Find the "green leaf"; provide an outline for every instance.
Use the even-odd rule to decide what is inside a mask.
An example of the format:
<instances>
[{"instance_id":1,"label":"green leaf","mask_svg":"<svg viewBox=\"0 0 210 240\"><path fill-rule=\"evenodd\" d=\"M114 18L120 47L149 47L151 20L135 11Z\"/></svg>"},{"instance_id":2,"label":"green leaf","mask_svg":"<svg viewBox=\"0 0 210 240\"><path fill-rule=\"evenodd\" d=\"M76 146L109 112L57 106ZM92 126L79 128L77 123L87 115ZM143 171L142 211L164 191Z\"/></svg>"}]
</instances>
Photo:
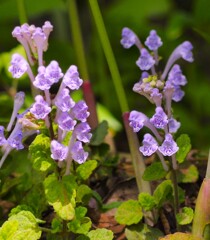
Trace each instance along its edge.
<instances>
[{"instance_id":1,"label":"green leaf","mask_svg":"<svg viewBox=\"0 0 210 240\"><path fill-rule=\"evenodd\" d=\"M78 234L82 234L86 235L91 227L92 223L90 219L91 218L85 217L87 210L85 207L79 207L75 209L75 217L72 221L68 223L68 229L72 232Z\"/></svg>"},{"instance_id":2,"label":"green leaf","mask_svg":"<svg viewBox=\"0 0 210 240\"><path fill-rule=\"evenodd\" d=\"M38 226L37 221L37 220L31 212L27 211L22 211L12 216L3 224L3 225L0 229L0 239L14 240L12 239L19 240L26 239L35 240L40 239L41 235L41 232Z\"/></svg>"},{"instance_id":3,"label":"green leaf","mask_svg":"<svg viewBox=\"0 0 210 240\"><path fill-rule=\"evenodd\" d=\"M94 129L92 133L93 133L93 135L91 139L90 144L94 146L97 146L103 143L104 139L108 132L108 125L107 121L103 120L105 121L103 121L98 125L96 129Z\"/></svg>"},{"instance_id":4,"label":"green leaf","mask_svg":"<svg viewBox=\"0 0 210 240\"><path fill-rule=\"evenodd\" d=\"M52 160L50 156L51 155L50 148L50 138L46 136L43 134L39 134L32 143L29 148L29 152L31 155L31 157L33 164L34 169L38 170L43 172L55 169L56 165L55 161Z\"/></svg>"},{"instance_id":5,"label":"green leaf","mask_svg":"<svg viewBox=\"0 0 210 240\"><path fill-rule=\"evenodd\" d=\"M138 201L134 200L129 200L125 202L123 202L118 208L115 217L116 221L120 224L130 225L135 224L137 224L143 217L142 209Z\"/></svg>"},{"instance_id":6,"label":"green leaf","mask_svg":"<svg viewBox=\"0 0 210 240\"><path fill-rule=\"evenodd\" d=\"M171 199L173 193L173 189L172 185L171 180L166 180L164 181L160 184L158 186L155 190L153 194L154 200L155 198L155 202L157 206L157 207L161 207L163 203L167 200Z\"/></svg>"},{"instance_id":7,"label":"green leaf","mask_svg":"<svg viewBox=\"0 0 210 240\"><path fill-rule=\"evenodd\" d=\"M160 240L203 240L203 238L198 237L194 235L188 234L190 233L186 233L176 232L178 233L170 234L164 237L159 239Z\"/></svg>"},{"instance_id":8,"label":"green leaf","mask_svg":"<svg viewBox=\"0 0 210 240\"><path fill-rule=\"evenodd\" d=\"M185 207L183 208L181 213L176 214L176 217L178 224L183 225L190 224L192 222L194 215L193 209L188 207Z\"/></svg>"},{"instance_id":9,"label":"green leaf","mask_svg":"<svg viewBox=\"0 0 210 240\"><path fill-rule=\"evenodd\" d=\"M149 211L153 209L154 208L156 204L155 202L155 198L148 193L145 193L143 192L139 194L138 199L139 202L141 206L145 211Z\"/></svg>"},{"instance_id":10,"label":"green leaf","mask_svg":"<svg viewBox=\"0 0 210 240\"><path fill-rule=\"evenodd\" d=\"M95 160L89 160L84 163L78 166L76 170L77 177L83 180L87 180L96 168L97 166L97 161Z\"/></svg>"},{"instance_id":11,"label":"green leaf","mask_svg":"<svg viewBox=\"0 0 210 240\"><path fill-rule=\"evenodd\" d=\"M117 202L112 202L107 204L103 204L102 207L102 211L107 211L112 209L117 208L122 204L122 202L116 201Z\"/></svg>"},{"instance_id":12,"label":"green leaf","mask_svg":"<svg viewBox=\"0 0 210 240\"><path fill-rule=\"evenodd\" d=\"M162 162L155 162L153 163L149 166L148 166L144 172L142 179L146 181L151 181L158 180L164 178L167 174L167 173L164 169L161 163Z\"/></svg>"},{"instance_id":13,"label":"green leaf","mask_svg":"<svg viewBox=\"0 0 210 240\"><path fill-rule=\"evenodd\" d=\"M112 240L114 238L113 233L112 231L102 228L100 229L92 230L86 235L88 236L90 240Z\"/></svg>"},{"instance_id":14,"label":"green leaf","mask_svg":"<svg viewBox=\"0 0 210 240\"><path fill-rule=\"evenodd\" d=\"M56 218L53 218L51 225L52 233L55 233L62 232L63 228L63 224L61 220Z\"/></svg>"},{"instance_id":15,"label":"green leaf","mask_svg":"<svg viewBox=\"0 0 210 240\"><path fill-rule=\"evenodd\" d=\"M163 236L162 232L158 229L150 227L147 225L142 223L137 225L133 225L131 226L126 228L125 231L126 239L129 240L150 240L159 239L159 237Z\"/></svg>"},{"instance_id":16,"label":"green leaf","mask_svg":"<svg viewBox=\"0 0 210 240\"><path fill-rule=\"evenodd\" d=\"M199 174L198 170L196 166L192 164L188 168L184 169L180 169L180 174L178 176L178 180L183 183L193 183L197 182L199 175Z\"/></svg>"},{"instance_id":17,"label":"green leaf","mask_svg":"<svg viewBox=\"0 0 210 240\"><path fill-rule=\"evenodd\" d=\"M9 220L11 221L6 221L2 226L0 229L0 239L3 240L12 240L14 235L18 230L19 225L18 221L14 220Z\"/></svg>"},{"instance_id":18,"label":"green leaf","mask_svg":"<svg viewBox=\"0 0 210 240\"><path fill-rule=\"evenodd\" d=\"M191 148L191 145L189 136L187 134L183 134L176 140L178 141L176 141L179 148L178 152L176 154L176 158L179 163L185 162L184 161Z\"/></svg>"},{"instance_id":19,"label":"green leaf","mask_svg":"<svg viewBox=\"0 0 210 240\"><path fill-rule=\"evenodd\" d=\"M83 185L80 185L77 189L76 201L78 202L82 202L85 206L86 205L90 202L89 201L93 194L91 189L86 185L82 184Z\"/></svg>"},{"instance_id":20,"label":"green leaf","mask_svg":"<svg viewBox=\"0 0 210 240\"><path fill-rule=\"evenodd\" d=\"M60 217L64 220L71 220L73 219L75 215L75 209L74 211L75 204L76 190L76 185L75 180L73 176L65 176L61 179L63 180L58 180L56 176L53 173L46 178L44 182L45 192L46 197L49 204L52 205L55 211L58 215Z\"/></svg>"}]
</instances>

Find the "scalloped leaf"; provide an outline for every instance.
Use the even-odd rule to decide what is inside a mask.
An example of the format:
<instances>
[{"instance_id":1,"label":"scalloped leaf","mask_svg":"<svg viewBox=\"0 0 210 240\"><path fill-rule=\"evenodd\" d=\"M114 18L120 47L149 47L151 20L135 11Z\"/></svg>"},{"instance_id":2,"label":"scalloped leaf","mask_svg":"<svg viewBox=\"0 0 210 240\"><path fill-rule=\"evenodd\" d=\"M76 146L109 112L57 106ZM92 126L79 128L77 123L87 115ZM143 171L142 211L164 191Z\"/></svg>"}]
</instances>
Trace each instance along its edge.
<instances>
[{"instance_id":1,"label":"scalloped leaf","mask_svg":"<svg viewBox=\"0 0 210 240\"><path fill-rule=\"evenodd\" d=\"M86 235L88 236L90 240L112 240L114 238L113 233L112 231L102 228L100 229L92 230Z\"/></svg>"},{"instance_id":2,"label":"scalloped leaf","mask_svg":"<svg viewBox=\"0 0 210 240\"><path fill-rule=\"evenodd\" d=\"M161 163L162 162L155 162L153 163L145 169L144 173L142 179L143 177L143 180L147 181L151 181L158 180L164 178L167 174L167 173L164 169Z\"/></svg>"},{"instance_id":3,"label":"scalloped leaf","mask_svg":"<svg viewBox=\"0 0 210 240\"><path fill-rule=\"evenodd\" d=\"M45 192L46 197L49 204L52 205L55 211L58 215L60 217L64 220L71 220L74 218L75 214L75 210L74 210L76 203L75 204L76 192L76 184L75 180L73 176L64 176L59 182L55 174L51 174L46 178L44 182Z\"/></svg>"},{"instance_id":4,"label":"scalloped leaf","mask_svg":"<svg viewBox=\"0 0 210 240\"><path fill-rule=\"evenodd\" d=\"M122 203L117 209L117 211L115 217L116 221L120 224L130 225L139 223L139 222L143 217L142 207L140 205L138 201L134 200L129 200L127 201Z\"/></svg>"},{"instance_id":5,"label":"scalloped leaf","mask_svg":"<svg viewBox=\"0 0 210 240\"><path fill-rule=\"evenodd\" d=\"M184 207L180 213L176 214L176 218L179 225L183 225L190 224L192 222L194 215L193 209L188 207Z\"/></svg>"},{"instance_id":6,"label":"scalloped leaf","mask_svg":"<svg viewBox=\"0 0 210 240\"><path fill-rule=\"evenodd\" d=\"M178 232L174 234L170 234L164 237L159 239L160 240L203 240L202 238L195 236L192 235L188 233L184 233Z\"/></svg>"},{"instance_id":7,"label":"scalloped leaf","mask_svg":"<svg viewBox=\"0 0 210 240\"><path fill-rule=\"evenodd\" d=\"M77 177L83 180L87 180L96 168L97 166L98 165L96 160L89 160L85 162L77 167L76 171Z\"/></svg>"},{"instance_id":8,"label":"scalloped leaf","mask_svg":"<svg viewBox=\"0 0 210 240\"><path fill-rule=\"evenodd\" d=\"M189 136L187 134L183 134L179 136L176 141L179 148L178 152L176 154L176 158L179 163L185 162L184 161L191 148L191 144Z\"/></svg>"},{"instance_id":9,"label":"scalloped leaf","mask_svg":"<svg viewBox=\"0 0 210 240\"><path fill-rule=\"evenodd\" d=\"M31 212L27 211L21 211L16 214L12 215L3 225L0 229L0 239L14 240L12 239L19 240L26 239L35 240L40 239L41 235L41 231L38 226L37 222L38 222L34 215Z\"/></svg>"},{"instance_id":10,"label":"scalloped leaf","mask_svg":"<svg viewBox=\"0 0 210 240\"><path fill-rule=\"evenodd\" d=\"M50 156L51 155L50 148L50 138L47 136L43 134L39 134L32 143L29 147L29 152L31 155L31 159L33 163L33 168L40 171L44 172L46 171L55 169L56 165L55 161L52 160Z\"/></svg>"}]
</instances>

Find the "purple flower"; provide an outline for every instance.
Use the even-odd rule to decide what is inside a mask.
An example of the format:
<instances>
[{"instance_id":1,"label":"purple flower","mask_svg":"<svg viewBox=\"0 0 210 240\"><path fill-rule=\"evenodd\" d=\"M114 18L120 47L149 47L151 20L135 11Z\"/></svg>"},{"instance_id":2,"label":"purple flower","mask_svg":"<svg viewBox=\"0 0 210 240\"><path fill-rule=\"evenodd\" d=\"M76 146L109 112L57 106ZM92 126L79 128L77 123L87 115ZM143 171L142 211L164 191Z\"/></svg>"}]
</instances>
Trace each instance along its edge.
<instances>
[{"instance_id":1,"label":"purple flower","mask_svg":"<svg viewBox=\"0 0 210 240\"><path fill-rule=\"evenodd\" d=\"M124 48L128 49L129 48L135 44L136 42L136 38L137 38L134 32L130 29L126 27L124 29L123 27L122 34L122 38L120 42Z\"/></svg>"},{"instance_id":2,"label":"purple flower","mask_svg":"<svg viewBox=\"0 0 210 240\"><path fill-rule=\"evenodd\" d=\"M42 28L38 27L36 27L35 30L32 35L32 38L35 44L35 47L36 45L38 51L39 51L38 49L43 50L45 39L46 41L46 36L43 31Z\"/></svg>"},{"instance_id":3,"label":"purple flower","mask_svg":"<svg viewBox=\"0 0 210 240\"><path fill-rule=\"evenodd\" d=\"M171 67L174 63L174 62L180 58L182 58L187 61L192 62L193 62L193 56L192 51L193 47L191 43L189 41L185 41L176 48L172 53L169 58L162 75L161 78L161 80L164 80L166 77Z\"/></svg>"},{"instance_id":4,"label":"purple flower","mask_svg":"<svg viewBox=\"0 0 210 240\"><path fill-rule=\"evenodd\" d=\"M80 101L76 103L74 107L73 107L71 111L71 115L78 120L82 121L80 122L85 122L87 119L90 113L86 110L88 110L88 107L86 103L84 102L86 101L81 100Z\"/></svg>"},{"instance_id":5,"label":"purple flower","mask_svg":"<svg viewBox=\"0 0 210 240\"><path fill-rule=\"evenodd\" d=\"M53 29L53 27L49 21L45 21L44 26L43 24L42 29L46 37L45 41L44 42L43 50L46 51L48 47L48 40L50 33Z\"/></svg>"},{"instance_id":6,"label":"purple flower","mask_svg":"<svg viewBox=\"0 0 210 240\"><path fill-rule=\"evenodd\" d=\"M172 84L177 86L182 85L182 86L186 85L187 81L185 76L182 73L182 71L179 65L177 64L175 64L171 69L168 75L168 80L166 81L170 81Z\"/></svg>"},{"instance_id":7,"label":"purple flower","mask_svg":"<svg viewBox=\"0 0 210 240\"><path fill-rule=\"evenodd\" d=\"M12 56L11 65L8 70L10 72L11 72L13 77L15 78L19 78L26 72L27 72L29 64L28 63L21 55L17 54L13 54Z\"/></svg>"},{"instance_id":8,"label":"purple flower","mask_svg":"<svg viewBox=\"0 0 210 240\"><path fill-rule=\"evenodd\" d=\"M176 153L179 149L179 148L176 143L173 139L172 135L170 134L166 134L165 137L165 139L163 143L162 144L158 149L164 156L171 156Z\"/></svg>"},{"instance_id":9,"label":"purple flower","mask_svg":"<svg viewBox=\"0 0 210 240\"><path fill-rule=\"evenodd\" d=\"M52 140L51 143L51 158L55 160L63 161L67 156L68 151L68 147L67 147L60 143L55 140Z\"/></svg>"},{"instance_id":10,"label":"purple flower","mask_svg":"<svg viewBox=\"0 0 210 240\"><path fill-rule=\"evenodd\" d=\"M45 101L41 95L37 95L35 98L35 102L30 110L30 112L34 115L36 119L45 119L48 114L50 113L51 109L51 107L49 107L48 103Z\"/></svg>"},{"instance_id":11,"label":"purple flower","mask_svg":"<svg viewBox=\"0 0 210 240\"><path fill-rule=\"evenodd\" d=\"M147 38L145 42L145 44L150 50L154 51L158 49L163 44L160 37L157 34L155 30L152 30L151 29L150 34Z\"/></svg>"},{"instance_id":12,"label":"purple flower","mask_svg":"<svg viewBox=\"0 0 210 240\"><path fill-rule=\"evenodd\" d=\"M177 102L181 101L185 94L184 91L183 92L179 86L175 86L175 90L173 94L172 99L173 101Z\"/></svg>"},{"instance_id":13,"label":"purple flower","mask_svg":"<svg viewBox=\"0 0 210 240\"><path fill-rule=\"evenodd\" d=\"M164 111L163 111L162 107L158 106L155 111L156 112L150 120L150 121L156 128L165 129L163 128L167 125L168 121L168 118Z\"/></svg>"},{"instance_id":14,"label":"purple flower","mask_svg":"<svg viewBox=\"0 0 210 240\"><path fill-rule=\"evenodd\" d=\"M45 76L48 80L49 78L49 81L53 83L57 83L59 80L60 79L63 77L63 74L61 70L57 61L51 61L49 65L46 67L45 72Z\"/></svg>"},{"instance_id":15,"label":"purple flower","mask_svg":"<svg viewBox=\"0 0 210 240\"><path fill-rule=\"evenodd\" d=\"M145 48L141 49L141 54L139 58L136 62L137 66L142 70L147 70L151 69L151 67L155 64L155 60L153 58Z\"/></svg>"},{"instance_id":16,"label":"purple flower","mask_svg":"<svg viewBox=\"0 0 210 240\"><path fill-rule=\"evenodd\" d=\"M49 90L51 87L53 83L49 78L46 78L45 74L46 68L43 66L39 66L38 71L38 73L34 80L33 85L41 90Z\"/></svg>"},{"instance_id":17,"label":"purple flower","mask_svg":"<svg viewBox=\"0 0 210 240\"><path fill-rule=\"evenodd\" d=\"M88 143L90 140L92 136L92 134L90 132L91 129L88 123L87 122L83 122L81 123L80 123L75 127L74 132L78 140L84 142L84 143Z\"/></svg>"},{"instance_id":18,"label":"purple flower","mask_svg":"<svg viewBox=\"0 0 210 240\"><path fill-rule=\"evenodd\" d=\"M68 113L66 112L61 112L59 115L57 120L59 127L60 128L65 131L71 131L73 130L75 125L76 125L76 121L72 119Z\"/></svg>"},{"instance_id":19,"label":"purple flower","mask_svg":"<svg viewBox=\"0 0 210 240\"><path fill-rule=\"evenodd\" d=\"M189 62L193 62L194 59L193 58L192 50L193 48L192 44L188 41L183 42L180 46L180 51L181 57L185 60Z\"/></svg>"},{"instance_id":20,"label":"purple flower","mask_svg":"<svg viewBox=\"0 0 210 240\"><path fill-rule=\"evenodd\" d=\"M158 88L153 88L151 92L150 96L152 100L156 105L157 106L161 106L162 98L162 93L160 93Z\"/></svg>"},{"instance_id":21,"label":"purple flower","mask_svg":"<svg viewBox=\"0 0 210 240\"><path fill-rule=\"evenodd\" d=\"M75 65L71 65L64 76L63 81L67 87L68 87L72 90L76 90L79 89L83 82L83 80L79 78L79 74L76 66Z\"/></svg>"},{"instance_id":22,"label":"purple flower","mask_svg":"<svg viewBox=\"0 0 210 240\"><path fill-rule=\"evenodd\" d=\"M17 150L23 149L24 147L22 143L23 134L21 130L19 130L15 132L12 136L13 137L9 137L7 143L8 141L8 143L11 147L16 149Z\"/></svg>"},{"instance_id":23,"label":"purple flower","mask_svg":"<svg viewBox=\"0 0 210 240\"><path fill-rule=\"evenodd\" d=\"M168 121L169 131L169 133L176 133L180 126L181 125L180 122L179 122L175 119L174 118L170 118Z\"/></svg>"},{"instance_id":24,"label":"purple flower","mask_svg":"<svg viewBox=\"0 0 210 240\"><path fill-rule=\"evenodd\" d=\"M4 132L4 127L2 126L0 126L0 146L1 146L7 143L7 140L5 139Z\"/></svg>"},{"instance_id":25,"label":"purple flower","mask_svg":"<svg viewBox=\"0 0 210 240\"><path fill-rule=\"evenodd\" d=\"M74 108L75 103L71 97L70 97L69 93L69 89L65 88L63 88L59 93L59 95L57 95L55 101L55 105L63 112L68 112L73 106Z\"/></svg>"},{"instance_id":26,"label":"purple flower","mask_svg":"<svg viewBox=\"0 0 210 240\"><path fill-rule=\"evenodd\" d=\"M24 103L25 97L25 93L21 91L17 93L16 94L14 99L14 103L12 115L9 123L7 127L7 131L10 131L14 122L15 119L18 113L18 112Z\"/></svg>"},{"instance_id":27,"label":"purple flower","mask_svg":"<svg viewBox=\"0 0 210 240\"><path fill-rule=\"evenodd\" d=\"M154 137L150 134L148 133L144 135L143 144L144 145L139 148L140 152L145 156L150 156L154 153L155 153L158 148L158 144Z\"/></svg>"},{"instance_id":28,"label":"purple flower","mask_svg":"<svg viewBox=\"0 0 210 240\"><path fill-rule=\"evenodd\" d=\"M141 128L143 128L145 121L149 120L148 119L148 117L144 114L140 112L136 111L132 111L130 112L129 121L129 126L132 127L134 132L136 132L140 131Z\"/></svg>"},{"instance_id":29,"label":"purple flower","mask_svg":"<svg viewBox=\"0 0 210 240\"><path fill-rule=\"evenodd\" d=\"M71 150L72 157L77 163L81 164L85 162L88 156L88 153L84 151L83 146L82 148L82 143L78 141L76 141L72 147Z\"/></svg>"}]
</instances>

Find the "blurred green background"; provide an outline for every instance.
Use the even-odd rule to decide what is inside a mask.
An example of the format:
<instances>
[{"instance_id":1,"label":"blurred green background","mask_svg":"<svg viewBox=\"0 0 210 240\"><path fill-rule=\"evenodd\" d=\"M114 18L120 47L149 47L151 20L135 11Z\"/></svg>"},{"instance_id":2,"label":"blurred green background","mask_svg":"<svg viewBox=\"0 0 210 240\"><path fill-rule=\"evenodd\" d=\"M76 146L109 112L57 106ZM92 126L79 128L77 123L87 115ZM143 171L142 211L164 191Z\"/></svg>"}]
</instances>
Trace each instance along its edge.
<instances>
[{"instance_id":1,"label":"blurred green background","mask_svg":"<svg viewBox=\"0 0 210 240\"><path fill-rule=\"evenodd\" d=\"M135 109L146 113L151 116L154 110L154 106L141 96L131 91L134 83L138 81L141 73L135 62L139 56L138 50L134 47L125 51L120 44L121 34L122 28L126 26L132 29L140 38L144 42L151 29L156 29L164 44L158 51L162 58L160 65L160 70L163 68L170 54L176 46L185 40L191 41L194 47L194 57L195 61L192 63L187 63L181 60L179 62L188 80L188 84L184 88L185 92L185 96L182 102L173 104L175 117L177 117L182 124L179 133L187 133L191 138L193 147L202 150L208 149L210 145L210 28L210 0L205 0L98 0L114 53L120 72L128 101L130 110ZM44 56L46 63L54 59L58 61L64 72L72 64L77 64L74 49L72 45L72 38L69 17L68 1L56 0L0 0L0 119L0 123L5 125L10 116L12 110L11 87L16 83L7 72L10 56L7 52L18 46L18 42L10 35L15 26L20 25L20 3L24 3L29 25L30 23L41 27L45 20L50 20L54 28L49 41L49 49ZM85 55L88 67L89 75L97 101L105 106L118 121L122 122L121 111L107 64L91 13L88 0L76 0L77 3L85 49ZM25 78L18 81L18 89L26 91L29 95L30 87L29 80ZM120 140L119 148L125 148L121 138L125 135L122 129L116 136L116 142Z\"/></svg>"}]
</instances>

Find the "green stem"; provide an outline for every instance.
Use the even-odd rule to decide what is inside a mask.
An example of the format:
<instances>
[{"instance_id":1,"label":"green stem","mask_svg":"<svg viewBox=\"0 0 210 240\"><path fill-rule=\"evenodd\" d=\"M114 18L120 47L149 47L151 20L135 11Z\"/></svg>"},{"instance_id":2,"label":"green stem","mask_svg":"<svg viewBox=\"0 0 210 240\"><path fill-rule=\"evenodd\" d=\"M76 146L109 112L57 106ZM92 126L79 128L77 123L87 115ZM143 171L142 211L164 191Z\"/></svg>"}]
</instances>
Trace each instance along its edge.
<instances>
[{"instance_id":1,"label":"green stem","mask_svg":"<svg viewBox=\"0 0 210 240\"><path fill-rule=\"evenodd\" d=\"M116 91L122 113L123 113L129 110L128 105L124 89L122 85L122 83L118 68L115 59L109 40L106 30L97 0L89 0L90 5L93 16L96 26L101 42L107 61Z\"/></svg>"},{"instance_id":2,"label":"green stem","mask_svg":"<svg viewBox=\"0 0 210 240\"><path fill-rule=\"evenodd\" d=\"M42 227L39 226L39 229L44 232L50 232L51 234L52 230L48 228Z\"/></svg>"},{"instance_id":3,"label":"green stem","mask_svg":"<svg viewBox=\"0 0 210 240\"><path fill-rule=\"evenodd\" d=\"M172 168L171 173L172 180L174 192L174 209L175 217L177 216L175 215L179 213L179 199L178 190L177 175L177 170L176 170ZM176 222L177 227L177 231L181 230L180 229L180 227L178 223Z\"/></svg>"},{"instance_id":4,"label":"green stem","mask_svg":"<svg viewBox=\"0 0 210 240\"><path fill-rule=\"evenodd\" d=\"M80 28L78 13L77 9L76 2L75 0L68 0L67 3L69 16L69 20L72 32L72 34L74 49L75 50L79 69L81 73L81 75L84 80L88 80L89 79L86 61L85 58L84 49L83 45L82 36Z\"/></svg>"},{"instance_id":5,"label":"green stem","mask_svg":"<svg viewBox=\"0 0 210 240\"><path fill-rule=\"evenodd\" d=\"M136 133L134 133L132 129L129 125L129 113L127 112L123 114L123 116L124 124L131 154L132 162L135 173L136 180L139 192L146 192L150 194L152 193L151 190L150 184L148 181L144 181L142 177L146 167L144 161L142 154L139 151L139 143L138 138ZM155 221L155 217L152 212L144 212L145 219L146 223L152 226L154 225Z\"/></svg>"},{"instance_id":6,"label":"green stem","mask_svg":"<svg viewBox=\"0 0 210 240\"><path fill-rule=\"evenodd\" d=\"M28 18L27 20L26 8L25 10L25 4L24 0L16 0L18 12L19 14L19 20L21 25L27 22Z\"/></svg>"}]
</instances>

